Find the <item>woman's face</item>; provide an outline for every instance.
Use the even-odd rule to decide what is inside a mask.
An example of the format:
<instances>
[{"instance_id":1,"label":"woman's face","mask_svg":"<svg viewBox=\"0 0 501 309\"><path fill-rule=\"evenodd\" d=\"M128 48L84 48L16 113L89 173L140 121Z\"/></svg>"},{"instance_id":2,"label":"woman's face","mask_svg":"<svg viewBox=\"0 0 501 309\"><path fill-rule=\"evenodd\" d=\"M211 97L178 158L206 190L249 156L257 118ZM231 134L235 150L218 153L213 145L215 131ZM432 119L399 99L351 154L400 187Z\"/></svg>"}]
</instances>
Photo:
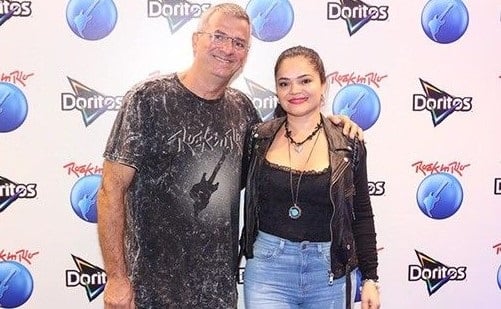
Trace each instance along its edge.
<instances>
[{"instance_id":1,"label":"woman's face","mask_svg":"<svg viewBox=\"0 0 501 309\"><path fill-rule=\"evenodd\" d=\"M288 115L298 117L311 115L320 112L322 95L325 91L325 84L321 83L319 74L315 68L305 56L297 56L284 59L280 65L276 75L276 92L280 103Z\"/></svg>"}]
</instances>

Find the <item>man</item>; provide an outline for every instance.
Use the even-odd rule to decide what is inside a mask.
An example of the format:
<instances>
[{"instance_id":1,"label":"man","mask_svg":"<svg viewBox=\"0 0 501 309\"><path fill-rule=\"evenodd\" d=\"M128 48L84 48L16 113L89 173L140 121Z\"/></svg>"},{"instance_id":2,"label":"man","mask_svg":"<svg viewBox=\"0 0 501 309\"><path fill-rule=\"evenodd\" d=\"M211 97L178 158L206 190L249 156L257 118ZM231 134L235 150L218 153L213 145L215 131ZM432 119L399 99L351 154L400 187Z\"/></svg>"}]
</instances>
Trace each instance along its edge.
<instances>
[{"instance_id":1,"label":"man","mask_svg":"<svg viewBox=\"0 0 501 309\"><path fill-rule=\"evenodd\" d=\"M126 94L123 105L117 116L104 153L103 179L98 198L98 232L107 278L104 294L105 308L236 308L237 300L236 280L241 162L245 132L253 124L260 120L251 102L242 92L228 87L235 74L242 69L248 53L250 34L250 21L245 11L239 5L226 3L211 7L201 18L199 27L192 37L194 59L190 68L184 72L160 77L138 84ZM350 127L351 122L345 120L345 127Z\"/></svg>"}]
</instances>

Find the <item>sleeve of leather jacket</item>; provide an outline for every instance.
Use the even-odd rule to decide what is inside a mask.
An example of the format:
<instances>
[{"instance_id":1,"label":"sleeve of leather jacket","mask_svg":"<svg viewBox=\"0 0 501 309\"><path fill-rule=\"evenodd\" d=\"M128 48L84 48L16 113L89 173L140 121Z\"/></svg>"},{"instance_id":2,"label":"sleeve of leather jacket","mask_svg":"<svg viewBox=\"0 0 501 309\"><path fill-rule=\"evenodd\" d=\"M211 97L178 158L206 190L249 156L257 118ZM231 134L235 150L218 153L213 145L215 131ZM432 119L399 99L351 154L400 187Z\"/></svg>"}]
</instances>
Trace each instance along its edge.
<instances>
[{"instance_id":1,"label":"sleeve of leather jacket","mask_svg":"<svg viewBox=\"0 0 501 309\"><path fill-rule=\"evenodd\" d=\"M242 157L242 168L241 175L240 188L242 189L244 188L246 184L250 161L251 161L253 148L254 147L253 136L254 135L257 128L257 124L253 124L246 132L243 150Z\"/></svg>"},{"instance_id":2,"label":"sleeve of leather jacket","mask_svg":"<svg viewBox=\"0 0 501 309\"><path fill-rule=\"evenodd\" d=\"M378 279L377 270L378 263L376 243L376 236L373 212L369 195L367 171L366 157L367 151L363 143L357 141L358 147L354 148L358 150L358 161L354 168L354 183L356 192L354 198L353 203L355 217L352 224L353 231L355 239L357 257L359 261L359 267L361 271L363 279Z\"/></svg>"}]
</instances>

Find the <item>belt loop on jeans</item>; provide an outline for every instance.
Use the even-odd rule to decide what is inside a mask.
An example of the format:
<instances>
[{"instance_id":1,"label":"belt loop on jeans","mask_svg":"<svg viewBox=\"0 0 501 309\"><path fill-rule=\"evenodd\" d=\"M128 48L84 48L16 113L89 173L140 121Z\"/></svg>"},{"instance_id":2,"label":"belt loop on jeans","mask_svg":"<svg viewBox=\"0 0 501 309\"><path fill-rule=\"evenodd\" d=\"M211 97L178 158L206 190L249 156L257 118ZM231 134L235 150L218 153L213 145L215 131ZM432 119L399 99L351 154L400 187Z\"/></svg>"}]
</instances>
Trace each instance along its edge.
<instances>
[{"instance_id":1,"label":"belt loop on jeans","mask_svg":"<svg viewBox=\"0 0 501 309\"><path fill-rule=\"evenodd\" d=\"M323 249L322 244L317 244L317 247L318 253L322 253L323 251Z\"/></svg>"},{"instance_id":2,"label":"belt loop on jeans","mask_svg":"<svg viewBox=\"0 0 501 309\"><path fill-rule=\"evenodd\" d=\"M285 240L284 239L280 239L280 243L279 246L280 250L284 250L283 249L285 245Z\"/></svg>"}]
</instances>

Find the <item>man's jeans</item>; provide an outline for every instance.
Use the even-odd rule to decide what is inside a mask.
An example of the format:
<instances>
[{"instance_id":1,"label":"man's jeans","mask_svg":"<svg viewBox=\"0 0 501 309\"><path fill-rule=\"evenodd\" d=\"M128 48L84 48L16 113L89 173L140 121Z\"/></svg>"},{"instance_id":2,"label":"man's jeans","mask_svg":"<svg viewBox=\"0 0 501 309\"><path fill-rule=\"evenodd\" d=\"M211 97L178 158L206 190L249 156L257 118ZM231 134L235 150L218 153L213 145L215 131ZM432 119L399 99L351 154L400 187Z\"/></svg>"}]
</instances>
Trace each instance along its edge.
<instances>
[{"instance_id":1,"label":"man's jeans","mask_svg":"<svg viewBox=\"0 0 501 309\"><path fill-rule=\"evenodd\" d=\"M323 309L345 309L345 277L333 280L330 276L330 242L293 242L260 231L254 244L254 258L247 260L244 275L244 300L246 309L279 309L300 308ZM353 286L355 286L356 279L355 270L351 274ZM356 290L352 289L352 300Z\"/></svg>"}]
</instances>

